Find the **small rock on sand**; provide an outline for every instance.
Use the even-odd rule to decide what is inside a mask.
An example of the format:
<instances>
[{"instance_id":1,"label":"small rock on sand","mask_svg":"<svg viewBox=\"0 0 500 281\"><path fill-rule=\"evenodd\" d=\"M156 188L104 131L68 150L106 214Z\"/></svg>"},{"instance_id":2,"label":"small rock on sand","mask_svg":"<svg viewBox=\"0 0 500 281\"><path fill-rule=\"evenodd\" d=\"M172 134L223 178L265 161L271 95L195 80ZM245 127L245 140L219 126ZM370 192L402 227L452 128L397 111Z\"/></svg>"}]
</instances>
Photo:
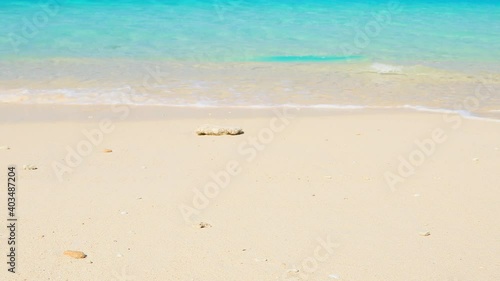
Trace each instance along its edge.
<instances>
[{"instance_id":1,"label":"small rock on sand","mask_svg":"<svg viewBox=\"0 0 500 281\"><path fill-rule=\"evenodd\" d=\"M114 152L110 149L104 149L103 152L105 153L109 153Z\"/></svg>"},{"instance_id":2,"label":"small rock on sand","mask_svg":"<svg viewBox=\"0 0 500 281\"><path fill-rule=\"evenodd\" d=\"M244 132L241 128L235 127L225 127L208 125L204 125L196 130L196 134L199 135L212 135L216 136L225 135L239 135L244 133Z\"/></svg>"},{"instance_id":3,"label":"small rock on sand","mask_svg":"<svg viewBox=\"0 0 500 281\"><path fill-rule=\"evenodd\" d=\"M84 253L80 251L76 251L68 250L64 252L64 255L77 259L81 259L86 258L87 255Z\"/></svg>"},{"instance_id":4,"label":"small rock on sand","mask_svg":"<svg viewBox=\"0 0 500 281\"><path fill-rule=\"evenodd\" d=\"M197 226L199 228L206 228L213 227L209 224L204 222L200 222Z\"/></svg>"}]
</instances>

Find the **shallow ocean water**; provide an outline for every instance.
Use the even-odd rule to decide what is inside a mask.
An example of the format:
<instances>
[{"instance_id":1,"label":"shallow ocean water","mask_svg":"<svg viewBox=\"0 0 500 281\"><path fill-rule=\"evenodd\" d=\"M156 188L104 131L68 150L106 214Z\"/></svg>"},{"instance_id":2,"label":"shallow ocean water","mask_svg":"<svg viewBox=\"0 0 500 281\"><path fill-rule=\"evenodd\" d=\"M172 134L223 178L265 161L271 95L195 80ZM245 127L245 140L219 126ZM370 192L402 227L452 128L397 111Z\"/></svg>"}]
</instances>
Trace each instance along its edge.
<instances>
[{"instance_id":1,"label":"shallow ocean water","mask_svg":"<svg viewBox=\"0 0 500 281\"><path fill-rule=\"evenodd\" d=\"M500 2L488 0L471 1L427 0L306 1L284 0L253 1L239 0L174 1L168 0L45 0L2 0L0 6L0 102L71 103L94 103L119 102L116 97L130 94L126 89L141 89L141 95L151 95L151 103L175 105L216 105L262 106L291 104L318 106L323 105L398 106L428 106L434 108L450 108L467 97L478 83L488 83L493 94L486 105L488 111L500 109L498 91L500 68ZM170 78L155 80L154 87L146 87L144 81L157 67Z\"/></svg>"}]
</instances>

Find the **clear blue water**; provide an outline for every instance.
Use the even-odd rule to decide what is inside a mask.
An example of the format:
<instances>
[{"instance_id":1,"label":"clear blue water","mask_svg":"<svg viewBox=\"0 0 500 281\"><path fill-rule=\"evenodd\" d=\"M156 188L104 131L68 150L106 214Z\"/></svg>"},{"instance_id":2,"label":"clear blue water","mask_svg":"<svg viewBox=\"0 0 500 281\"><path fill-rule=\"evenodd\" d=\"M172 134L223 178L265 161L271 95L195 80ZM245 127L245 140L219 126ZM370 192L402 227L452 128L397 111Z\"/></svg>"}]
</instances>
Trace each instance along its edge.
<instances>
[{"instance_id":1,"label":"clear blue water","mask_svg":"<svg viewBox=\"0 0 500 281\"><path fill-rule=\"evenodd\" d=\"M384 62L417 63L423 64L436 62L484 65L498 65L500 61L500 0L457 1L443 0L358 1L312 0L203 0L191 1L155 0L1 0L0 5L0 59L68 57L85 58L121 58L184 61L238 62L253 61L285 62L294 61L336 61L359 59Z\"/></svg>"},{"instance_id":2,"label":"clear blue water","mask_svg":"<svg viewBox=\"0 0 500 281\"><path fill-rule=\"evenodd\" d=\"M297 105L316 106L442 108L453 110L476 93L482 84L489 83L490 94L479 110L486 116L493 115L500 120L500 97L497 90L500 86L500 0L284 0L0 0L0 102L43 103L105 103L128 102L132 96L146 97L147 104L176 105L254 106Z\"/></svg>"}]
</instances>

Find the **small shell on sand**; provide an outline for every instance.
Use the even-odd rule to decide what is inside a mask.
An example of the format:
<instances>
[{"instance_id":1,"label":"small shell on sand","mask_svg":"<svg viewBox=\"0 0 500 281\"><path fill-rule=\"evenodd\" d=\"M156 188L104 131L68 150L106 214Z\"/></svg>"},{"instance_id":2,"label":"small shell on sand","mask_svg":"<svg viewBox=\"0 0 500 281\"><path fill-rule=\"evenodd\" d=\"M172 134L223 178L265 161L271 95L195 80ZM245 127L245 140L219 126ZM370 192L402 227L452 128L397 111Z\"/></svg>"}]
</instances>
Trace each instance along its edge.
<instances>
[{"instance_id":1,"label":"small shell on sand","mask_svg":"<svg viewBox=\"0 0 500 281\"><path fill-rule=\"evenodd\" d=\"M10 150L10 147L6 146L0 146L0 150Z\"/></svg>"},{"instance_id":2,"label":"small shell on sand","mask_svg":"<svg viewBox=\"0 0 500 281\"><path fill-rule=\"evenodd\" d=\"M36 166L32 165L23 165L23 169L26 170L37 170L38 168Z\"/></svg>"},{"instance_id":3,"label":"small shell on sand","mask_svg":"<svg viewBox=\"0 0 500 281\"><path fill-rule=\"evenodd\" d=\"M86 258L87 255L84 253L80 251L76 251L68 250L64 252L64 255L77 259L81 259Z\"/></svg>"},{"instance_id":4,"label":"small shell on sand","mask_svg":"<svg viewBox=\"0 0 500 281\"><path fill-rule=\"evenodd\" d=\"M110 153L113 151L110 149L104 149L103 152L106 153Z\"/></svg>"},{"instance_id":5,"label":"small shell on sand","mask_svg":"<svg viewBox=\"0 0 500 281\"><path fill-rule=\"evenodd\" d=\"M419 232L419 235L422 236L430 236L430 232L428 231L424 232Z\"/></svg>"},{"instance_id":6,"label":"small shell on sand","mask_svg":"<svg viewBox=\"0 0 500 281\"><path fill-rule=\"evenodd\" d=\"M212 135L216 136L225 135L239 135L244 133L244 132L241 128L235 127L226 127L207 125L203 125L205 126L200 127L196 130L196 134L199 135Z\"/></svg>"}]
</instances>

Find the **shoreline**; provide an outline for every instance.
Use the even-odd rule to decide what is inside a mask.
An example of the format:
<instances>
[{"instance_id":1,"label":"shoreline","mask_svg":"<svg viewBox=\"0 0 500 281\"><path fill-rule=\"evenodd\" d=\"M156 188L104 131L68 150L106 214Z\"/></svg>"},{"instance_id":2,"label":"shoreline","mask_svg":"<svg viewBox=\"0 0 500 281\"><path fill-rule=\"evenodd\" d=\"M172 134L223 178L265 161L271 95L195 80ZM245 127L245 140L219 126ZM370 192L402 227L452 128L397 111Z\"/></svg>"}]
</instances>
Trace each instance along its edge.
<instances>
[{"instance_id":1,"label":"shoreline","mask_svg":"<svg viewBox=\"0 0 500 281\"><path fill-rule=\"evenodd\" d=\"M349 109L360 108L411 108L428 111L438 111L453 109L464 115L469 114L487 118L500 119L496 110L500 110L500 100L496 97L500 84L500 74L471 75L421 67L407 67L374 63L337 65L333 64L282 64L278 63L220 64L201 63L181 64L156 62L141 63L113 61L108 65L101 65L97 62L83 64L76 62L54 62L47 65L43 64L36 66L27 63L11 69L8 64L0 65L0 71L4 70L6 74L0 82L0 103L14 104L83 105L98 106L102 104L133 104L139 106L154 106L211 107L269 107L282 105L317 108Z\"/></svg>"}]
</instances>

